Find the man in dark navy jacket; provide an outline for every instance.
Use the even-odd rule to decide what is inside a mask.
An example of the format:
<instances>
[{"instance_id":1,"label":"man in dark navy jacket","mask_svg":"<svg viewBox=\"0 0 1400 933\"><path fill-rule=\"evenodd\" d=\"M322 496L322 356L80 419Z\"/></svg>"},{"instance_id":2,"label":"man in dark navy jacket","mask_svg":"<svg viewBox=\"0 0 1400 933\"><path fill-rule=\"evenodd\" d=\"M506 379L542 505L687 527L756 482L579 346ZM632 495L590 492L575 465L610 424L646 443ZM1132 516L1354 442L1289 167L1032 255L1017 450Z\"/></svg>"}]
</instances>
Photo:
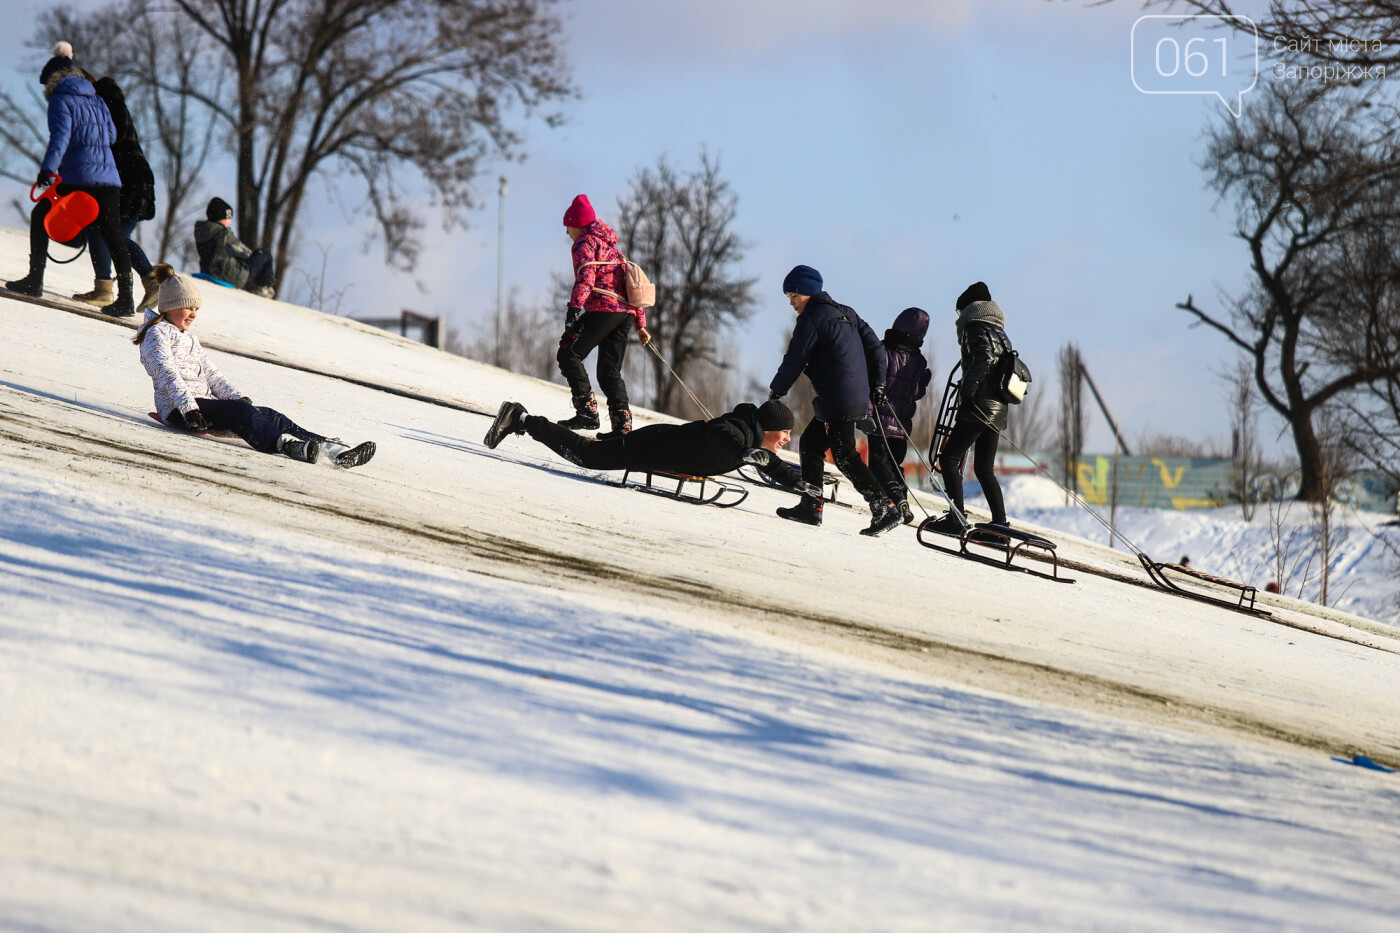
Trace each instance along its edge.
<instances>
[{"instance_id":1,"label":"man in dark navy jacket","mask_svg":"<svg viewBox=\"0 0 1400 933\"><path fill-rule=\"evenodd\" d=\"M883 347L871 328L850 307L837 303L822 288L821 274L807 265L797 265L784 279L783 290L798 317L788 349L770 387L771 399L784 397L802 373L806 373L815 391L814 417L801 434L800 451L803 479L810 487L821 488L824 458L829 449L836 464L871 506L872 522L861 534L880 535L901 523L902 516L857 451L855 441L855 423L864 418L872 402L879 411L885 404L886 359ZM797 506L777 510L781 517L813 525L821 525L823 501L807 494Z\"/></svg>"}]
</instances>

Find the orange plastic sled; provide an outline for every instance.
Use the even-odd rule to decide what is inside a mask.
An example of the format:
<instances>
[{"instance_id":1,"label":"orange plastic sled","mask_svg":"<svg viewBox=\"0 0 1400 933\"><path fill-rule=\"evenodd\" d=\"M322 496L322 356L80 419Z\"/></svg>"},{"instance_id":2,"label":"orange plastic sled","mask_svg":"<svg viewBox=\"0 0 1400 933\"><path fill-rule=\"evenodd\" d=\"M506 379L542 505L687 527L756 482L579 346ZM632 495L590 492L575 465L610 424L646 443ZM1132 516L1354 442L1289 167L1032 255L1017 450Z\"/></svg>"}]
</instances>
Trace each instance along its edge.
<instances>
[{"instance_id":1,"label":"orange plastic sled","mask_svg":"<svg viewBox=\"0 0 1400 933\"><path fill-rule=\"evenodd\" d=\"M50 186L41 194L36 194L38 183L31 187L30 197L33 202L46 198L53 203L44 221L45 229L51 240L70 245L99 215L99 205L90 194L76 190L60 197L57 192L62 176L54 175Z\"/></svg>"}]
</instances>

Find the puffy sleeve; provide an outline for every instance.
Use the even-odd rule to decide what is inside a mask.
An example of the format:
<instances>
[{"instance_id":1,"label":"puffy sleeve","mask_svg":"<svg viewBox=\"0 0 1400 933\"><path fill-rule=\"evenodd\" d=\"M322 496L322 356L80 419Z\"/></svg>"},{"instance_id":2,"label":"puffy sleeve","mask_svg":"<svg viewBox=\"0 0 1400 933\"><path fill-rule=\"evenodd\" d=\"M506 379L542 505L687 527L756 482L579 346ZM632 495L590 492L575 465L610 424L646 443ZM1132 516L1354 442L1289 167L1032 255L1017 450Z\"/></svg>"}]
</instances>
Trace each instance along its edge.
<instances>
[{"instance_id":1,"label":"puffy sleeve","mask_svg":"<svg viewBox=\"0 0 1400 933\"><path fill-rule=\"evenodd\" d=\"M242 393L228 380L209 358L195 337L197 352L211 391L215 398L226 400L236 400L242 397Z\"/></svg>"},{"instance_id":2,"label":"puffy sleeve","mask_svg":"<svg viewBox=\"0 0 1400 933\"><path fill-rule=\"evenodd\" d=\"M575 282L569 300L569 306L583 308L595 285L598 266L589 264L597 259L597 238L585 235L580 237L573 245L572 254L575 276Z\"/></svg>"},{"instance_id":3,"label":"puffy sleeve","mask_svg":"<svg viewBox=\"0 0 1400 933\"><path fill-rule=\"evenodd\" d=\"M63 95L55 95L49 99L48 112L49 143L40 168L55 174L71 141L72 123L72 115L69 108L62 99Z\"/></svg>"},{"instance_id":4,"label":"puffy sleeve","mask_svg":"<svg viewBox=\"0 0 1400 933\"><path fill-rule=\"evenodd\" d=\"M786 395L803 371L813 351L816 341L816 333L815 328L807 317L799 315L796 323L791 341L780 366L770 385L770 392L779 397Z\"/></svg>"}]
</instances>

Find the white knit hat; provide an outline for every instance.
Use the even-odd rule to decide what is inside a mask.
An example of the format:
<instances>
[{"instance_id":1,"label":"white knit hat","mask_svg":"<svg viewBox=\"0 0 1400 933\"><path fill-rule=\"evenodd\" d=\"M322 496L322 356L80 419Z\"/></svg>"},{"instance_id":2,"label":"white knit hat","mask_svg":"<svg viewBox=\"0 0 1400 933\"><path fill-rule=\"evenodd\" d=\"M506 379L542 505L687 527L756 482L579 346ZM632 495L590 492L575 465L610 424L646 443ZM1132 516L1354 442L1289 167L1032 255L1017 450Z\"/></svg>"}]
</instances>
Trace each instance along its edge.
<instances>
[{"instance_id":1,"label":"white knit hat","mask_svg":"<svg viewBox=\"0 0 1400 933\"><path fill-rule=\"evenodd\" d=\"M158 311L162 314L168 311L184 308L200 308L202 301L201 294L192 277L177 272L162 280L159 288Z\"/></svg>"}]
</instances>

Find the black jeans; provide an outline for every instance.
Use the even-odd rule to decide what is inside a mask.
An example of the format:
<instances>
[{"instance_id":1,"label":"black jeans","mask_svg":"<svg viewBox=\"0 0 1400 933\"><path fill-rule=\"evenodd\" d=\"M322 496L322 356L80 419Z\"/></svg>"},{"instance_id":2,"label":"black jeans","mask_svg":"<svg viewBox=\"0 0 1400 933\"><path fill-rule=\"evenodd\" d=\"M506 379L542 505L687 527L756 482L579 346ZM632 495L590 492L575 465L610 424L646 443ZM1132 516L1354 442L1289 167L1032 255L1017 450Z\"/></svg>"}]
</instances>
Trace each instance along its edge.
<instances>
[{"instance_id":1,"label":"black jeans","mask_svg":"<svg viewBox=\"0 0 1400 933\"><path fill-rule=\"evenodd\" d=\"M120 211L120 188L107 186L81 186L61 184L56 189L60 196L76 191L86 192L98 202L99 214L89 229L95 228L103 238L121 280L129 279L131 271L131 262L121 224ZM30 263L31 271L41 272L46 268L49 238L43 223L52 208L52 202L45 197L37 203L31 213L30 244L31 248Z\"/></svg>"},{"instance_id":2,"label":"black jeans","mask_svg":"<svg viewBox=\"0 0 1400 933\"><path fill-rule=\"evenodd\" d=\"M277 441L284 434L290 434L301 440L315 440L324 442L326 438L304 429L276 410L265 407L258 407L242 400L224 400L212 398L197 398L196 403L213 430L232 431L255 449L264 453L277 453ZM177 410L167 416L166 423L174 427L184 427L183 414Z\"/></svg>"},{"instance_id":3,"label":"black jeans","mask_svg":"<svg viewBox=\"0 0 1400 933\"><path fill-rule=\"evenodd\" d=\"M878 424L868 422L866 432L869 449L869 464L871 471L892 500L897 503L907 500L908 490L904 478L902 465L908 450L908 441L906 437L885 437Z\"/></svg>"},{"instance_id":4,"label":"black jeans","mask_svg":"<svg viewBox=\"0 0 1400 933\"><path fill-rule=\"evenodd\" d=\"M855 442L855 421L825 422L814 417L804 429L801 436L799 453L803 480L810 485L822 486L825 455L830 450L837 467L851 482L859 493L870 503L887 498L875 476L859 455Z\"/></svg>"},{"instance_id":5,"label":"black jeans","mask_svg":"<svg viewBox=\"0 0 1400 933\"><path fill-rule=\"evenodd\" d=\"M1007 519L1003 497L994 469L1001 434L981 421L977 416L960 414L938 458L938 466L949 498L959 511L963 511L963 492L960 465L968 450L975 444L974 457L974 472L982 487L983 495L987 499L994 523L1004 523Z\"/></svg>"},{"instance_id":6,"label":"black jeans","mask_svg":"<svg viewBox=\"0 0 1400 933\"><path fill-rule=\"evenodd\" d=\"M594 348L598 348L597 375L599 386L607 399L607 407L614 411L630 411L627 389L621 371L634 316L625 312L584 312L576 331L566 330L561 339L556 359L575 399L586 399L593 393L583 360Z\"/></svg>"}]
</instances>

